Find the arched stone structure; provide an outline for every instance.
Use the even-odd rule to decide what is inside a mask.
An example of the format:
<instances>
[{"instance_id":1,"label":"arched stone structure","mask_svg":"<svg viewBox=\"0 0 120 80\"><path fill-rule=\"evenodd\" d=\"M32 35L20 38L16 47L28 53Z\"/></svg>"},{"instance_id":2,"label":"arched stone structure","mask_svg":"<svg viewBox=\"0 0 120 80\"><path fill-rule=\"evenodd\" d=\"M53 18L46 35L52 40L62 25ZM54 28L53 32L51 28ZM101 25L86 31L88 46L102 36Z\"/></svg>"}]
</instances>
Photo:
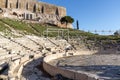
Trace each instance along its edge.
<instances>
[{"instance_id":1,"label":"arched stone structure","mask_svg":"<svg viewBox=\"0 0 120 80\"><path fill-rule=\"evenodd\" d=\"M26 7L25 7L27 11L29 6L28 1L26 4Z\"/></svg>"},{"instance_id":2,"label":"arched stone structure","mask_svg":"<svg viewBox=\"0 0 120 80\"><path fill-rule=\"evenodd\" d=\"M36 12L37 8L36 10L36 4L34 4L33 8L33 12Z\"/></svg>"},{"instance_id":3,"label":"arched stone structure","mask_svg":"<svg viewBox=\"0 0 120 80\"><path fill-rule=\"evenodd\" d=\"M17 0L16 5L16 9L20 8L19 7L19 0Z\"/></svg>"},{"instance_id":4,"label":"arched stone structure","mask_svg":"<svg viewBox=\"0 0 120 80\"><path fill-rule=\"evenodd\" d=\"M58 7L55 12L56 15L59 15L59 12Z\"/></svg>"},{"instance_id":5,"label":"arched stone structure","mask_svg":"<svg viewBox=\"0 0 120 80\"><path fill-rule=\"evenodd\" d=\"M42 6L41 11L41 13L44 13L44 6Z\"/></svg>"},{"instance_id":6,"label":"arched stone structure","mask_svg":"<svg viewBox=\"0 0 120 80\"><path fill-rule=\"evenodd\" d=\"M0 4L0 8L6 8L10 9L8 8L13 9L19 9L26 10L30 11L34 13L40 12L44 14L56 15L61 17L66 15L66 9L62 7L57 6L45 3L36 1L37 0L1 0Z\"/></svg>"}]
</instances>

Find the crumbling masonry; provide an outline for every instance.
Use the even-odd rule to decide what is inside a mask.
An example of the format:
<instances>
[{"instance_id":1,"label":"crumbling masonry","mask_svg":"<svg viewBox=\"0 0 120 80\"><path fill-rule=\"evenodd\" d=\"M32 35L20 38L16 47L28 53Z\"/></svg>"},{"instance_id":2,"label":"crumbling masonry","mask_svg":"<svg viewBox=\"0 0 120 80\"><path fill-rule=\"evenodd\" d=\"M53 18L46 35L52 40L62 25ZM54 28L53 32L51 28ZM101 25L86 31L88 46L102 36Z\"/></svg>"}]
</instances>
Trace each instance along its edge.
<instances>
[{"instance_id":1,"label":"crumbling masonry","mask_svg":"<svg viewBox=\"0 0 120 80\"><path fill-rule=\"evenodd\" d=\"M42 2L38 2L37 0L0 0L0 10L1 10L3 11L1 14L1 11L0 12L0 17L3 16L1 17L6 17L19 19L30 20L37 20L42 23L44 22L45 23L49 23L59 25L60 23L60 18L64 16L66 16L66 8L58 6L57 6L50 4Z\"/></svg>"},{"instance_id":2,"label":"crumbling masonry","mask_svg":"<svg viewBox=\"0 0 120 80\"><path fill-rule=\"evenodd\" d=\"M0 0L0 8L4 8L19 9L28 10L35 13L38 12L46 14L49 14L52 15L50 14L54 15L52 14L60 16L65 16L66 14L66 9L62 7L60 7L53 5L41 2L37 2L36 0Z\"/></svg>"}]
</instances>

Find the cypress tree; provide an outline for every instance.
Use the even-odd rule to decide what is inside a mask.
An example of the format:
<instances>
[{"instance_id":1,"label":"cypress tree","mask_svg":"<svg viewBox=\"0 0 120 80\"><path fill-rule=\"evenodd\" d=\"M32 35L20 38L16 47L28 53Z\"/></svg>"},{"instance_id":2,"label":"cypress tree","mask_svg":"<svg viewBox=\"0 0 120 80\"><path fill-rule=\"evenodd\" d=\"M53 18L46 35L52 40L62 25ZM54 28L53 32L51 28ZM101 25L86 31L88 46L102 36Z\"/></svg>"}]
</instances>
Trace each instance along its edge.
<instances>
[{"instance_id":1,"label":"cypress tree","mask_svg":"<svg viewBox=\"0 0 120 80\"><path fill-rule=\"evenodd\" d=\"M79 29L79 23L77 19L76 23L78 31Z\"/></svg>"}]
</instances>

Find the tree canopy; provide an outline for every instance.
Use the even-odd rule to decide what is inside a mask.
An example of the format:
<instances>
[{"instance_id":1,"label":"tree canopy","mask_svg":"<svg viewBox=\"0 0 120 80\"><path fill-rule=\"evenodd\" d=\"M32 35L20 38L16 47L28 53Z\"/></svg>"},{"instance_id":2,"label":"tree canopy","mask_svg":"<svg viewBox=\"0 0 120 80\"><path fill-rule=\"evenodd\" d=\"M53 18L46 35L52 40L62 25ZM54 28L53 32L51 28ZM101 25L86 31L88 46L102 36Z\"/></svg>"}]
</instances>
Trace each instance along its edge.
<instances>
[{"instance_id":1,"label":"tree canopy","mask_svg":"<svg viewBox=\"0 0 120 80\"><path fill-rule=\"evenodd\" d=\"M62 17L60 21L63 23L65 22L66 24L71 23L75 22L74 21L74 19L70 16L65 16L63 17Z\"/></svg>"}]
</instances>

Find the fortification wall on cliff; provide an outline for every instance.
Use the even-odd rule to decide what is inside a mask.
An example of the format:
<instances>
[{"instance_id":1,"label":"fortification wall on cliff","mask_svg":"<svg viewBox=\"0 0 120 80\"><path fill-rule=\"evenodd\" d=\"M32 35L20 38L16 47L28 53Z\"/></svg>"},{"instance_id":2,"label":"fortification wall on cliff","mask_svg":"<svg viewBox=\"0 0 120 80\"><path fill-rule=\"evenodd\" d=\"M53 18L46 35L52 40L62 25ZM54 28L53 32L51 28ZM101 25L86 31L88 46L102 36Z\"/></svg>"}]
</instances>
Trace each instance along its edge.
<instances>
[{"instance_id":1,"label":"fortification wall on cliff","mask_svg":"<svg viewBox=\"0 0 120 80\"><path fill-rule=\"evenodd\" d=\"M0 8L5 8L6 6L6 0L0 0Z\"/></svg>"},{"instance_id":2,"label":"fortification wall on cliff","mask_svg":"<svg viewBox=\"0 0 120 80\"><path fill-rule=\"evenodd\" d=\"M43 2L39 2L36 0L0 0L0 17L5 17L13 19L28 20L30 21L31 20L44 24L44 23L46 24L50 24L55 25L60 27L64 27L65 29L66 27L66 24L61 24L60 19L62 18L60 17L66 16L66 8L59 6L54 5ZM70 26L68 27L67 28L71 28Z\"/></svg>"},{"instance_id":3,"label":"fortification wall on cliff","mask_svg":"<svg viewBox=\"0 0 120 80\"><path fill-rule=\"evenodd\" d=\"M52 15L57 15L61 17L65 16L66 14L66 9L64 7L56 6L51 4L40 2L35 1L37 0L1 0L0 3L0 8L16 9L18 9L26 10L30 11L34 13L38 13L39 12L40 13Z\"/></svg>"}]
</instances>

